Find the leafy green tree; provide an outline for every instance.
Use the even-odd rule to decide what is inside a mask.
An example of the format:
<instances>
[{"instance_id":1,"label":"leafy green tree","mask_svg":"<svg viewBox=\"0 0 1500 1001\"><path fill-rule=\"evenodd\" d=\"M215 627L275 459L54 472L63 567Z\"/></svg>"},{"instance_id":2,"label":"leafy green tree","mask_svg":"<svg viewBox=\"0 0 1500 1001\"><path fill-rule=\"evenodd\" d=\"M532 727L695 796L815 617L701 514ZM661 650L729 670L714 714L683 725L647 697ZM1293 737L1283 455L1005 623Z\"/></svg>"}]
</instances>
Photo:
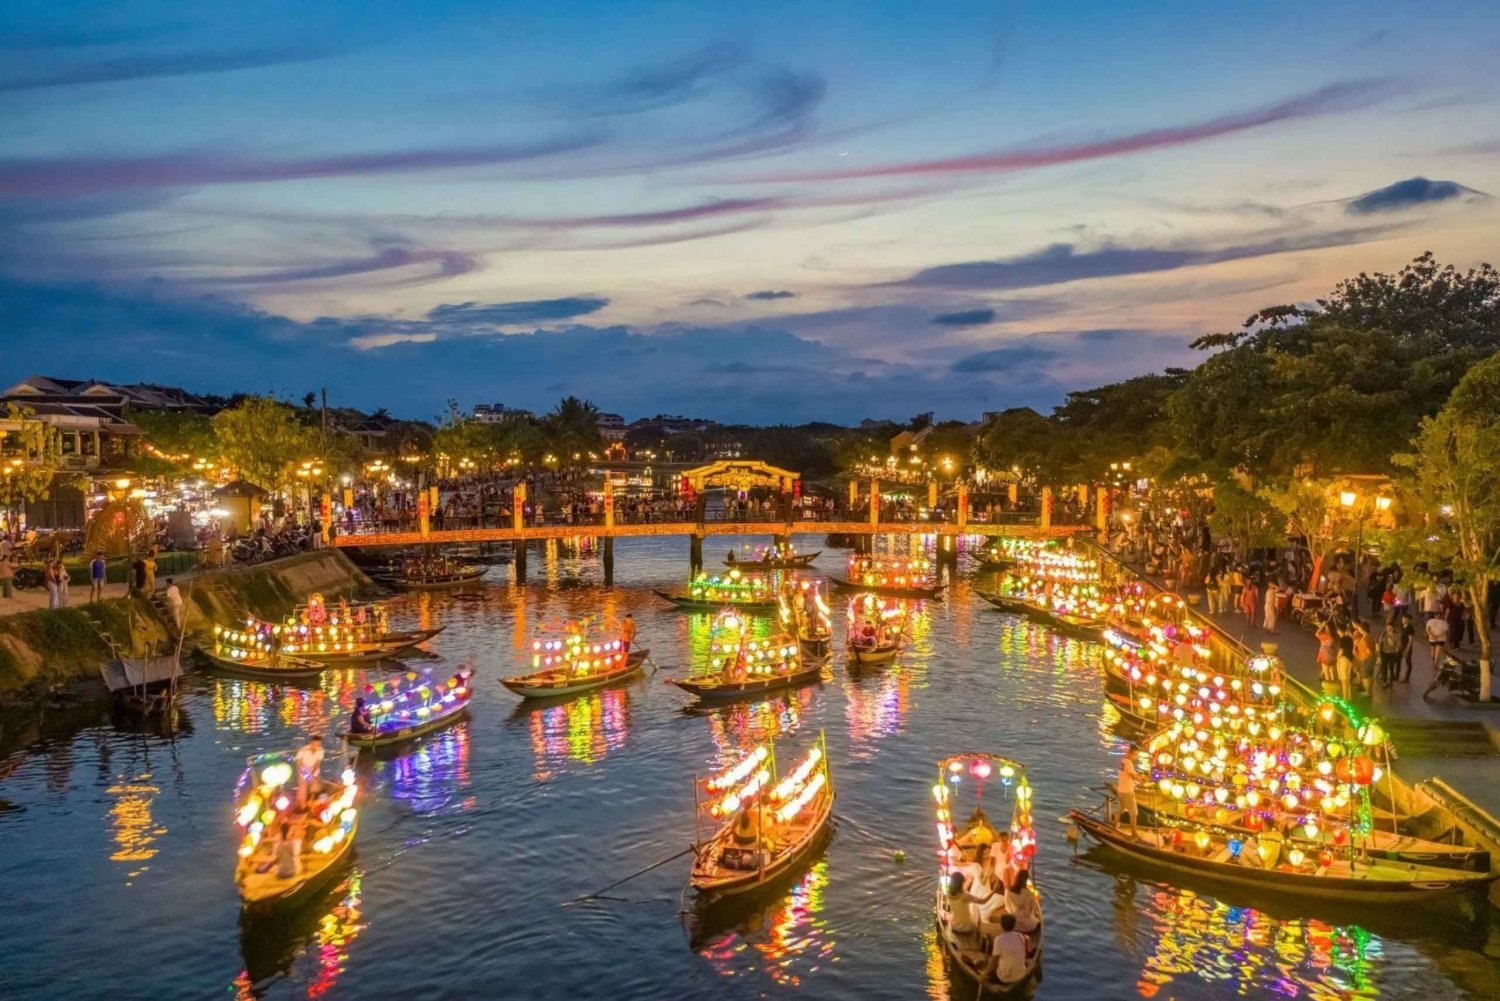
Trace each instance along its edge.
<instances>
[{"instance_id":1,"label":"leafy green tree","mask_svg":"<svg viewBox=\"0 0 1500 1001\"><path fill-rule=\"evenodd\" d=\"M704 443L702 438L695 434L683 432L669 436L662 445L666 454L678 461L694 461L700 459L704 452Z\"/></svg>"},{"instance_id":2,"label":"leafy green tree","mask_svg":"<svg viewBox=\"0 0 1500 1001\"><path fill-rule=\"evenodd\" d=\"M319 456L318 432L302 423L293 407L269 397L250 396L211 418L221 457L245 479L273 493L281 491L289 482L293 468L297 463Z\"/></svg>"},{"instance_id":3,"label":"leafy green tree","mask_svg":"<svg viewBox=\"0 0 1500 1001\"><path fill-rule=\"evenodd\" d=\"M1435 567L1447 566L1482 624L1489 588L1500 580L1500 458L1500 357L1498 353L1475 365L1460 382L1446 405L1437 414L1423 420L1409 450L1396 456L1396 465L1403 471L1402 488L1415 502L1424 522L1404 534L1405 548ZM1491 655L1488 629L1478 628L1481 658L1487 665ZM1483 679L1487 690L1489 677L1487 668Z\"/></svg>"},{"instance_id":4,"label":"leafy green tree","mask_svg":"<svg viewBox=\"0 0 1500 1001\"><path fill-rule=\"evenodd\" d=\"M1285 539L1286 518L1261 496L1246 490L1230 478L1219 483L1213 488L1213 505L1208 517L1209 527L1216 539L1233 539L1239 544L1241 552L1277 545Z\"/></svg>"},{"instance_id":5,"label":"leafy green tree","mask_svg":"<svg viewBox=\"0 0 1500 1001\"><path fill-rule=\"evenodd\" d=\"M554 410L543 418L542 427L548 446L562 464L586 461L588 452L603 452L605 441L598 425L598 408L592 403L574 396L568 396L560 401Z\"/></svg>"},{"instance_id":6,"label":"leafy green tree","mask_svg":"<svg viewBox=\"0 0 1500 1001\"><path fill-rule=\"evenodd\" d=\"M62 438L60 430L37 418L33 408L11 403L7 407L4 429L0 427L0 504L8 511L48 498L62 464Z\"/></svg>"}]
</instances>

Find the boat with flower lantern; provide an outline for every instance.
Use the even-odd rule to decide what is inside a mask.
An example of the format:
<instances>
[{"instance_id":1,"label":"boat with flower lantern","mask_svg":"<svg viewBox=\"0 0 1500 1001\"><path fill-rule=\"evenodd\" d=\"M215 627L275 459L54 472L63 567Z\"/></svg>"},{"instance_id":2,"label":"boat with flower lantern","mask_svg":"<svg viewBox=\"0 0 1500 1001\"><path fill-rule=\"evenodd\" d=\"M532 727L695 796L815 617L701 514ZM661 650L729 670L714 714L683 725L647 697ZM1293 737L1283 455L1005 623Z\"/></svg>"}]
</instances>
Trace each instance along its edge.
<instances>
[{"instance_id":1,"label":"boat with flower lantern","mask_svg":"<svg viewBox=\"0 0 1500 1001\"><path fill-rule=\"evenodd\" d=\"M850 666L854 668L887 665L897 657L905 642L908 611L905 602L864 594L856 597L850 602L848 635L846 645Z\"/></svg>"},{"instance_id":2,"label":"boat with flower lantern","mask_svg":"<svg viewBox=\"0 0 1500 1001\"><path fill-rule=\"evenodd\" d=\"M820 731L817 741L783 778L778 775L773 745L759 744L728 770L695 784L695 825L700 830L705 815L716 828L706 840L698 835L690 882L693 889L718 899L762 888L811 858L829 825L835 794L824 737Z\"/></svg>"},{"instance_id":3,"label":"boat with flower lantern","mask_svg":"<svg viewBox=\"0 0 1500 1001\"><path fill-rule=\"evenodd\" d=\"M1106 697L1125 720L1144 728L1160 728L1185 719L1198 725L1226 725L1253 737L1282 716L1284 676L1280 659L1265 653L1215 667L1207 632L1189 620L1178 625L1153 621L1146 629L1145 638L1110 627L1104 630L1106 645L1103 661Z\"/></svg>"},{"instance_id":4,"label":"boat with flower lantern","mask_svg":"<svg viewBox=\"0 0 1500 1001\"><path fill-rule=\"evenodd\" d=\"M351 605L343 600L329 610L321 594L315 594L281 623L255 623L262 632L267 625L272 633L279 636L281 652L308 660L335 665L365 663L394 658L411 650L440 633L443 627L405 631L391 630L388 611L383 603Z\"/></svg>"},{"instance_id":5,"label":"boat with flower lantern","mask_svg":"<svg viewBox=\"0 0 1500 1001\"><path fill-rule=\"evenodd\" d=\"M715 617L710 636L710 662L708 671L688 678L668 679L669 683L705 701L733 699L754 696L769 691L811 683L822 678L823 662L812 658L804 662L796 639L788 636L754 637L746 617L736 609L724 609Z\"/></svg>"},{"instance_id":6,"label":"boat with flower lantern","mask_svg":"<svg viewBox=\"0 0 1500 1001\"><path fill-rule=\"evenodd\" d=\"M1025 968L1016 978L1002 982L986 975L990 953L982 945L984 931L997 928L1006 904L1001 890L996 906L979 905L979 934L953 930L945 884L957 873L965 874L965 891L977 896L975 884L993 879L993 868L998 864L1003 872L1018 873L1024 870L1033 878L1036 837L1031 817L1032 793L1024 764L985 752L953 755L939 762L937 781L932 788L936 813L938 872L935 913L938 940L947 958L985 993L1011 994L1042 978L1042 909L1034 878L1019 892L1030 896L1023 913L1016 913L1017 929L1026 937ZM1013 799L1008 827L998 828L982 807L985 782L996 779L1002 797ZM967 781L975 785L975 806L962 827L954 827L953 812L958 793Z\"/></svg>"},{"instance_id":7,"label":"boat with flower lantern","mask_svg":"<svg viewBox=\"0 0 1500 1001\"><path fill-rule=\"evenodd\" d=\"M976 559L985 570L1008 570L1029 557L1037 551L1055 544L1050 540L1040 540L1011 537L1000 537L992 540L976 554Z\"/></svg>"},{"instance_id":8,"label":"boat with flower lantern","mask_svg":"<svg viewBox=\"0 0 1500 1001\"><path fill-rule=\"evenodd\" d=\"M250 757L236 788L235 820L242 833L235 876L244 909L262 911L294 905L304 900L331 879L352 850L358 826L357 783L353 770L345 768L338 782L319 778L305 806L298 806L298 776L293 752L271 752ZM291 875L282 875L289 866Z\"/></svg>"},{"instance_id":9,"label":"boat with flower lantern","mask_svg":"<svg viewBox=\"0 0 1500 1001\"><path fill-rule=\"evenodd\" d=\"M440 729L452 723L465 714L472 696L472 669L464 667L443 682L435 682L430 676L411 671L395 679L364 685L364 695L370 719L370 729L362 732L351 729L340 733L351 746L369 748L405 741Z\"/></svg>"},{"instance_id":10,"label":"boat with flower lantern","mask_svg":"<svg viewBox=\"0 0 1500 1001\"><path fill-rule=\"evenodd\" d=\"M757 548L753 553L747 552L745 556L740 558L732 549L725 558L725 566L744 570L763 571L805 569L821 554L821 550L808 553L797 553L790 543Z\"/></svg>"},{"instance_id":11,"label":"boat with flower lantern","mask_svg":"<svg viewBox=\"0 0 1500 1001\"><path fill-rule=\"evenodd\" d=\"M681 609L692 611L716 611L727 606L752 614L776 614L779 602L770 583L762 577L743 574L737 567L722 575L710 575L700 571L691 581L686 594L673 594L656 589L655 594Z\"/></svg>"},{"instance_id":12,"label":"boat with flower lantern","mask_svg":"<svg viewBox=\"0 0 1500 1001\"><path fill-rule=\"evenodd\" d=\"M560 638L535 639L532 645L532 673L501 679L501 684L524 698L545 698L570 695L605 686L632 677L640 671L650 654L648 648L636 648L626 651L620 640L590 640L579 627L570 629Z\"/></svg>"},{"instance_id":13,"label":"boat with flower lantern","mask_svg":"<svg viewBox=\"0 0 1500 1001\"><path fill-rule=\"evenodd\" d=\"M397 588L408 590L439 590L457 588L477 581L485 575L487 567L456 561L443 556L423 556L407 560L392 581Z\"/></svg>"},{"instance_id":14,"label":"boat with flower lantern","mask_svg":"<svg viewBox=\"0 0 1500 1001\"><path fill-rule=\"evenodd\" d=\"M803 580L783 589L779 595L779 617L784 631L796 637L803 656L817 658L825 657L831 652L832 644L831 611L822 592L822 583Z\"/></svg>"},{"instance_id":15,"label":"boat with flower lantern","mask_svg":"<svg viewBox=\"0 0 1500 1001\"><path fill-rule=\"evenodd\" d=\"M243 625L237 627L213 626L214 640L212 646L200 648L200 653L217 668L228 673L265 680L274 679L297 681L313 679L329 668L329 664L282 652L282 635L270 624L248 617Z\"/></svg>"},{"instance_id":16,"label":"boat with flower lantern","mask_svg":"<svg viewBox=\"0 0 1500 1001\"><path fill-rule=\"evenodd\" d=\"M855 554L849 558L847 578L831 578L835 587L842 591L860 591L887 597L929 599L938 599L945 586L934 583L932 562L923 556L905 560L877 557L867 554Z\"/></svg>"}]
</instances>

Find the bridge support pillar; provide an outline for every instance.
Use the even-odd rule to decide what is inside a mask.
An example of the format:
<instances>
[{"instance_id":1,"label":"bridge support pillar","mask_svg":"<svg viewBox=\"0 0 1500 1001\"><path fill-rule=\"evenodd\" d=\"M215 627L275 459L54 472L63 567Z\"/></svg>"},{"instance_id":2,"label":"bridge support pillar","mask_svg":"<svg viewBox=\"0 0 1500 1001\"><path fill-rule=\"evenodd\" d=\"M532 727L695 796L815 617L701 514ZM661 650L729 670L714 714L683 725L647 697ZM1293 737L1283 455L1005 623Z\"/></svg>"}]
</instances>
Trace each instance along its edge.
<instances>
[{"instance_id":1,"label":"bridge support pillar","mask_svg":"<svg viewBox=\"0 0 1500 1001\"><path fill-rule=\"evenodd\" d=\"M690 537L690 565L691 571L695 576L703 567L703 536L694 533Z\"/></svg>"},{"instance_id":2,"label":"bridge support pillar","mask_svg":"<svg viewBox=\"0 0 1500 1001\"><path fill-rule=\"evenodd\" d=\"M604 584L611 587L614 582L614 537L606 537L601 540L601 550Z\"/></svg>"},{"instance_id":3,"label":"bridge support pillar","mask_svg":"<svg viewBox=\"0 0 1500 1001\"><path fill-rule=\"evenodd\" d=\"M854 549L856 553L863 554L870 554L873 550L873 535L865 533L859 533L854 536Z\"/></svg>"},{"instance_id":4,"label":"bridge support pillar","mask_svg":"<svg viewBox=\"0 0 1500 1001\"><path fill-rule=\"evenodd\" d=\"M518 584L526 583L527 567L527 545L523 538L515 543L514 552L515 579Z\"/></svg>"},{"instance_id":5,"label":"bridge support pillar","mask_svg":"<svg viewBox=\"0 0 1500 1001\"><path fill-rule=\"evenodd\" d=\"M947 535L939 535L937 539L936 554L938 563L956 567L958 554L957 540L955 536Z\"/></svg>"}]
</instances>

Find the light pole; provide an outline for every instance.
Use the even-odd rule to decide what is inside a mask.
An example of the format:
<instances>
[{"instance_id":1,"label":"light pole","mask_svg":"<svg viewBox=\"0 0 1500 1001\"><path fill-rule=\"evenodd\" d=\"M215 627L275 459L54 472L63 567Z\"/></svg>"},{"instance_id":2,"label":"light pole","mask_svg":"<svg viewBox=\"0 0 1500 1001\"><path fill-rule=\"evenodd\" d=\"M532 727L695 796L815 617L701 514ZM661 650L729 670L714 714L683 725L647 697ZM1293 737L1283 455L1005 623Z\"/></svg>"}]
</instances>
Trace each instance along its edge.
<instances>
[{"instance_id":1,"label":"light pole","mask_svg":"<svg viewBox=\"0 0 1500 1001\"><path fill-rule=\"evenodd\" d=\"M1358 617L1359 613L1360 571L1363 558L1362 543L1363 525L1370 512L1360 505L1361 497L1356 490L1343 490L1339 496L1341 506L1350 512L1356 522L1356 543L1354 557L1353 574L1355 581L1351 611L1354 616ZM1392 502L1390 496L1378 495L1374 500L1374 509L1382 513L1388 510Z\"/></svg>"}]
</instances>

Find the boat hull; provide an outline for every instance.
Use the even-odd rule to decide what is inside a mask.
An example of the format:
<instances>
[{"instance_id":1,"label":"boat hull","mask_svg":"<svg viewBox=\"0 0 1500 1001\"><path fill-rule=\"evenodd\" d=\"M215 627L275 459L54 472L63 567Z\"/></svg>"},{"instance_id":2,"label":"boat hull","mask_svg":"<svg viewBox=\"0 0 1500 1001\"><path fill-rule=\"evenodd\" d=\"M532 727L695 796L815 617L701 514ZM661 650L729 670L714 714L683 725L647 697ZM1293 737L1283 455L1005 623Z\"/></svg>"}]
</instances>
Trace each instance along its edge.
<instances>
[{"instance_id":1,"label":"boat hull","mask_svg":"<svg viewBox=\"0 0 1500 1001\"><path fill-rule=\"evenodd\" d=\"M784 559L768 560L738 561L725 560L725 566L753 572L764 571L798 569L806 569L822 552L817 551L810 554L796 556Z\"/></svg>"},{"instance_id":2,"label":"boat hull","mask_svg":"<svg viewBox=\"0 0 1500 1001\"><path fill-rule=\"evenodd\" d=\"M975 984L982 995L1003 997L1012 995L1025 989L1034 981L1039 981L1042 973L1042 925L1038 926L1034 951L1029 959L1026 975L1013 983L1004 983L994 980L986 980L983 976L983 964L989 960L986 955L977 966L974 957L966 955L961 945L949 933L941 917L942 890L939 886L935 911L936 937L949 961L960 970Z\"/></svg>"},{"instance_id":3,"label":"boat hull","mask_svg":"<svg viewBox=\"0 0 1500 1001\"><path fill-rule=\"evenodd\" d=\"M1094 816L1073 809L1068 819L1102 845L1128 856L1163 868L1213 881L1307 897L1343 901L1359 900L1385 902L1424 901L1472 891L1481 891L1495 879L1494 875L1407 866L1408 871L1420 872L1421 878L1402 879L1349 876L1324 876L1271 869L1250 868L1236 864L1223 863L1144 843ZM1366 863L1367 871L1375 866Z\"/></svg>"},{"instance_id":4,"label":"boat hull","mask_svg":"<svg viewBox=\"0 0 1500 1001\"><path fill-rule=\"evenodd\" d=\"M483 568L477 568L472 572L440 578L416 579L397 577L392 582L393 586L405 590L441 590L458 588L479 581L487 571Z\"/></svg>"},{"instance_id":5,"label":"boat hull","mask_svg":"<svg viewBox=\"0 0 1500 1001\"><path fill-rule=\"evenodd\" d=\"M302 651L296 655L302 659L329 664L345 664L366 663L395 658L411 650L441 632L441 628L391 634L389 638L378 643L369 645L370 649L341 652Z\"/></svg>"},{"instance_id":6,"label":"boat hull","mask_svg":"<svg viewBox=\"0 0 1500 1001\"><path fill-rule=\"evenodd\" d=\"M639 673L650 653L649 649L642 648L630 652L625 666L620 669L595 675L571 678L559 683L549 683L537 674L501 679L501 685L524 698L539 699L570 695L606 686L632 677Z\"/></svg>"},{"instance_id":7,"label":"boat hull","mask_svg":"<svg viewBox=\"0 0 1500 1001\"><path fill-rule=\"evenodd\" d=\"M229 659L204 649L203 654L218 671L261 680L313 680L331 666L296 658L281 657L283 666L274 666L257 662Z\"/></svg>"},{"instance_id":8,"label":"boat hull","mask_svg":"<svg viewBox=\"0 0 1500 1001\"><path fill-rule=\"evenodd\" d=\"M803 656L819 658L828 656L832 648L832 637L825 636L814 638L802 638L798 639L799 647Z\"/></svg>"},{"instance_id":9,"label":"boat hull","mask_svg":"<svg viewBox=\"0 0 1500 1001\"><path fill-rule=\"evenodd\" d=\"M848 648L849 663L853 666L861 667L868 666L882 666L890 663L897 657L901 648L900 644L894 644L888 647L880 648L864 649L853 647Z\"/></svg>"},{"instance_id":10,"label":"boat hull","mask_svg":"<svg viewBox=\"0 0 1500 1001\"><path fill-rule=\"evenodd\" d=\"M1057 632L1084 640L1099 642L1103 640L1104 623L1093 620L1079 620L1059 615L1025 600L981 593L983 599L1001 611L1024 616Z\"/></svg>"},{"instance_id":11,"label":"boat hull","mask_svg":"<svg viewBox=\"0 0 1500 1001\"><path fill-rule=\"evenodd\" d=\"M700 893L717 898L739 896L762 888L807 861L820 845L831 818L834 795L831 791L822 800L817 813L799 833L795 843L762 869L738 871L726 870L704 859L709 859L730 840L729 827L724 828L698 851L690 880L692 887Z\"/></svg>"},{"instance_id":12,"label":"boat hull","mask_svg":"<svg viewBox=\"0 0 1500 1001\"><path fill-rule=\"evenodd\" d=\"M358 734L346 731L341 734L351 747L362 748L372 748L391 745L416 738L443 729L467 715L469 699L465 700L449 711L411 725L390 731Z\"/></svg>"},{"instance_id":13,"label":"boat hull","mask_svg":"<svg viewBox=\"0 0 1500 1001\"><path fill-rule=\"evenodd\" d=\"M768 692L813 683L821 678L822 664L802 667L798 672L738 682L716 682L708 680L669 679L670 683L704 701L724 701L752 697Z\"/></svg>"},{"instance_id":14,"label":"boat hull","mask_svg":"<svg viewBox=\"0 0 1500 1001\"><path fill-rule=\"evenodd\" d=\"M357 818L346 838L317 870L304 873L301 879L288 882L283 886L259 882L253 887L238 879L243 911L253 914L262 914L296 907L313 897L344 869L351 858L359 824Z\"/></svg>"},{"instance_id":15,"label":"boat hull","mask_svg":"<svg viewBox=\"0 0 1500 1001\"><path fill-rule=\"evenodd\" d=\"M722 600L710 601L672 594L657 590L655 594L683 610L693 611L716 612L725 608L731 608L753 614L774 614L778 609L777 601L773 598L762 601L728 601Z\"/></svg>"},{"instance_id":16,"label":"boat hull","mask_svg":"<svg viewBox=\"0 0 1500 1001\"><path fill-rule=\"evenodd\" d=\"M946 585L937 585L925 587L903 587L897 586L863 585L840 578L830 577L831 582L838 590L844 592L861 592L885 597L938 600Z\"/></svg>"}]
</instances>

